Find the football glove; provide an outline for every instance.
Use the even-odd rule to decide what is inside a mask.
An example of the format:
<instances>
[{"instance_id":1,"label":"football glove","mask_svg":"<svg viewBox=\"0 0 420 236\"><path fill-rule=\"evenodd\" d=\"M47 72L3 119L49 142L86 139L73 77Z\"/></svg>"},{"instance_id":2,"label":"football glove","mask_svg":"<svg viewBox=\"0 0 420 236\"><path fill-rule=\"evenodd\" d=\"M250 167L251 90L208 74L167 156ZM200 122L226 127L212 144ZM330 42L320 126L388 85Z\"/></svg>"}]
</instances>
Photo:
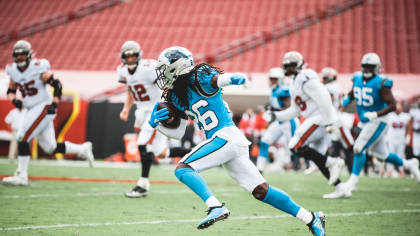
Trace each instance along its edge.
<instances>
[{"instance_id":1,"label":"football glove","mask_svg":"<svg viewBox=\"0 0 420 236\"><path fill-rule=\"evenodd\" d=\"M153 110L149 121L148 121L151 127L155 128L160 122L169 118L169 113L167 108L163 108L159 110L157 110L159 103L156 103Z\"/></svg>"},{"instance_id":2,"label":"football glove","mask_svg":"<svg viewBox=\"0 0 420 236\"><path fill-rule=\"evenodd\" d=\"M19 110L22 109L23 105L22 101L18 99L16 99L16 98L12 100L12 103L15 107L19 109Z\"/></svg>"},{"instance_id":3,"label":"football glove","mask_svg":"<svg viewBox=\"0 0 420 236\"><path fill-rule=\"evenodd\" d=\"M364 117L368 119L370 121L376 119L378 116L377 112L366 112L365 114L364 112Z\"/></svg>"},{"instance_id":4,"label":"football glove","mask_svg":"<svg viewBox=\"0 0 420 236\"><path fill-rule=\"evenodd\" d=\"M274 112L270 110L266 111L263 114L263 119L269 123L270 123L276 120L276 118Z\"/></svg>"},{"instance_id":5,"label":"football glove","mask_svg":"<svg viewBox=\"0 0 420 236\"><path fill-rule=\"evenodd\" d=\"M53 102L52 101L51 105L48 106L47 110L47 114L54 115L52 114L56 114L57 103Z\"/></svg>"},{"instance_id":6,"label":"football glove","mask_svg":"<svg viewBox=\"0 0 420 236\"><path fill-rule=\"evenodd\" d=\"M245 83L247 79L245 75L241 73L234 73L231 77L230 84L233 85L241 85Z\"/></svg>"}]
</instances>

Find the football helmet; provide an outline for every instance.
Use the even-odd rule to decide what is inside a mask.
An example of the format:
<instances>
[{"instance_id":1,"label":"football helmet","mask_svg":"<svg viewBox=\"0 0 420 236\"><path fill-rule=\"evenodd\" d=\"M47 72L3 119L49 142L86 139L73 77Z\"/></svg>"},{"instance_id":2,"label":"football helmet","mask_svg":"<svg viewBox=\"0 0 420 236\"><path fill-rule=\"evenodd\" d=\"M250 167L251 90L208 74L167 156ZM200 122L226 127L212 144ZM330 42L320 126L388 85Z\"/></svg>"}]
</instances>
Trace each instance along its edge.
<instances>
[{"instance_id":1,"label":"football helmet","mask_svg":"<svg viewBox=\"0 0 420 236\"><path fill-rule=\"evenodd\" d=\"M321 77L323 81L321 81L325 84L329 83L336 80L337 78L337 71L334 69L330 67L326 67L322 69L321 73Z\"/></svg>"},{"instance_id":2,"label":"football helmet","mask_svg":"<svg viewBox=\"0 0 420 236\"><path fill-rule=\"evenodd\" d=\"M135 41L130 41L127 41L122 45L121 50L121 57L123 64L127 64L128 68L131 69L131 70L136 68L138 64L138 63L141 59L142 51L140 45ZM127 56L133 56L133 55L137 57L137 59L136 64L128 65L126 59Z\"/></svg>"},{"instance_id":3,"label":"football helmet","mask_svg":"<svg viewBox=\"0 0 420 236\"><path fill-rule=\"evenodd\" d=\"M379 73L381 69L381 62L379 56L375 53L366 53L362 58L361 62L362 72L364 77L367 78L373 77L375 74L379 74Z\"/></svg>"},{"instance_id":4,"label":"football helmet","mask_svg":"<svg viewBox=\"0 0 420 236\"><path fill-rule=\"evenodd\" d=\"M31 62L33 52L32 49L31 45L28 41L24 40L18 40L14 45L12 50L12 54L14 61L18 66L19 67L24 67L29 64L30 60ZM25 61L17 61L17 57L22 54L26 54L27 56Z\"/></svg>"},{"instance_id":5,"label":"football helmet","mask_svg":"<svg viewBox=\"0 0 420 236\"><path fill-rule=\"evenodd\" d=\"M285 75L288 76L294 73L296 73L303 69L304 63L303 57L299 52L295 51L290 51L285 54L283 58L283 67L285 71ZM295 67L295 71L290 71L290 68L288 71L288 67L290 66L294 66Z\"/></svg>"},{"instance_id":6,"label":"football helmet","mask_svg":"<svg viewBox=\"0 0 420 236\"><path fill-rule=\"evenodd\" d=\"M158 77L157 82L158 87L163 90L165 88L169 89L173 89L173 84L177 78L177 77L181 75L186 74L191 71L194 67L194 63L192 53L188 49L178 46L173 46L162 51L158 59L156 68L156 72Z\"/></svg>"},{"instance_id":7,"label":"football helmet","mask_svg":"<svg viewBox=\"0 0 420 236\"><path fill-rule=\"evenodd\" d=\"M268 76L270 80L277 80L277 84L284 84L284 81L285 77L283 69L278 67L274 67L276 68L271 68L269 72ZM272 85L274 85L273 83Z\"/></svg>"}]
</instances>

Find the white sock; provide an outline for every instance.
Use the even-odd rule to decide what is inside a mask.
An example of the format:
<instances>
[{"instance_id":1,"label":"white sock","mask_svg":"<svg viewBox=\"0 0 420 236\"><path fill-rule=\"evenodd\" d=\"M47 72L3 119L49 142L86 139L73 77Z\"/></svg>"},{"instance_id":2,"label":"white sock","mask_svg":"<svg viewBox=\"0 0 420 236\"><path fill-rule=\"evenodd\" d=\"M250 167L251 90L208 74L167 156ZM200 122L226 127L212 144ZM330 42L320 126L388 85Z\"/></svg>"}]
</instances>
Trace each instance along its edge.
<instances>
[{"instance_id":1,"label":"white sock","mask_svg":"<svg viewBox=\"0 0 420 236\"><path fill-rule=\"evenodd\" d=\"M28 167L30 159L30 156L18 156L18 167L17 171L20 173L19 175L26 177L28 176Z\"/></svg>"},{"instance_id":2,"label":"white sock","mask_svg":"<svg viewBox=\"0 0 420 236\"><path fill-rule=\"evenodd\" d=\"M296 216L296 218L300 220L306 224L309 224L313 219L312 213L311 212L307 210L302 207L301 207Z\"/></svg>"},{"instance_id":3,"label":"white sock","mask_svg":"<svg viewBox=\"0 0 420 236\"><path fill-rule=\"evenodd\" d=\"M83 150L83 146L80 144L76 144L66 141L65 144L65 153L68 154L75 154L79 155L81 154Z\"/></svg>"},{"instance_id":4,"label":"white sock","mask_svg":"<svg viewBox=\"0 0 420 236\"><path fill-rule=\"evenodd\" d=\"M346 182L350 185L348 186L352 186L355 187L357 184L359 180L359 176L355 175L356 174L351 174L351 175L348 181Z\"/></svg>"},{"instance_id":5,"label":"white sock","mask_svg":"<svg viewBox=\"0 0 420 236\"><path fill-rule=\"evenodd\" d=\"M212 196L208 198L205 203L206 204L208 208L213 207L219 206L223 205L215 198L217 197Z\"/></svg>"},{"instance_id":6,"label":"white sock","mask_svg":"<svg viewBox=\"0 0 420 236\"><path fill-rule=\"evenodd\" d=\"M150 183L149 179L144 177L140 177L137 183L137 186L139 186L147 190L151 189L150 188Z\"/></svg>"}]
</instances>

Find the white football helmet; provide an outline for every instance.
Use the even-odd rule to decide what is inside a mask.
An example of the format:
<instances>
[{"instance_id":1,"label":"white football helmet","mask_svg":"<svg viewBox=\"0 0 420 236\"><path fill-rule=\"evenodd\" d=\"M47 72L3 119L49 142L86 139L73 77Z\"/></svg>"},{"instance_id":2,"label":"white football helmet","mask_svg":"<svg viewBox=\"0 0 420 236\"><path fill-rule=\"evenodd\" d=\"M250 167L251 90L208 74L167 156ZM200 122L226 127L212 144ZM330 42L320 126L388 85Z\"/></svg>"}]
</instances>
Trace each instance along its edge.
<instances>
[{"instance_id":1,"label":"white football helmet","mask_svg":"<svg viewBox=\"0 0 420 236\"><path fill-rule=\"evenodd\" d=\"M122 45L121 50L121 57L123 64L127 64L126 59L125 61L126 56L133 56L131 55L137 56L137 63L133 65L128 65L128 68L131 69L135 69L138 63L141 59L142 51L140 45L135 41L130 41L132 40L128 41L127 41Z\"/></svg>"},{"instance_id":2,"label":"white football helmet","mask_svg":"<svg viewBox=\"0 0 420 236\"><path fill-rule=\"evenodd\" d=\"M379 74L381 69L381 62L379 56L375 53L368 53L363 56L361 61L362 71L364 77L369 78L373 76L375 75L373 74ZM365 67L369 67L367 66L373 66L373 71L370 71L365 68Z\"/></svg>"},{"instance_id":3,"label":"white football helmet","mask_svg":"<svg viewBox=\"0 0 420 236\"><path fill-rule=\"evenodd\" d=\"M303 57L299 52L295 51L290 51L285 54L283 58L283 67L285 70L285 74L286 76L290 76L291 74L289 73L296 73L303 69L304 65L304 62ZM295 72L291 72L286 69L286 67L294 64L296 65L296 70Z\"/></svg>"},{"instance_id":4,"label":"white football helmet","mask_svg":"<svg viewBox=\"0 0 420 236\"><path fill-rule=\"evenodd\" d=\"M30 60L31 62L33 52L31 46L31 45L28 41L24 40L18 40L14 45L12 51L12 55L15 62L17 63L18 67L24 67L29 64ZM17 60L17 56L21 54L26 54L27 56L26 60L22 62L18 62Z\"/></svg>"},{"instance_id":5,"label":"white football helmet","mask_svg":"<svg viewBox=\"0 0 420 236\"><path fill-rule=\"evenodd\" d=\"M268 74L269 79L270 79L274 78L277 79L277 84L284 84L284 79L285 77L283 69L278 67L273 67L275 68L271 68Z\"/></svg>"},{"instance_id":6,"label":"white football helmet","mask_svg":"<svg viewBox=\"0 0 420 236\"><path fill-rule=\"evenodd\" d=\"M325 84L333 81L337 79L337 76L338 74L336 70L330 67L326 67L322 69L321 73L321 77L323 81Z\"/></svg>"},{"instance_id":7,"label":"white football helmet","mask_svg":"<svg viewBox=\"0 0 420 236\"><path fill-rule=\"evenodd\" d=\"M194 68L194 63L192 53L188 49L178 46L174 46L163 50L159 57L156 68L156 72L158 77L157 84L160 89L173 89L173 84L179 75L187 74L189 72Z\"/></svg>"}]
</instances>

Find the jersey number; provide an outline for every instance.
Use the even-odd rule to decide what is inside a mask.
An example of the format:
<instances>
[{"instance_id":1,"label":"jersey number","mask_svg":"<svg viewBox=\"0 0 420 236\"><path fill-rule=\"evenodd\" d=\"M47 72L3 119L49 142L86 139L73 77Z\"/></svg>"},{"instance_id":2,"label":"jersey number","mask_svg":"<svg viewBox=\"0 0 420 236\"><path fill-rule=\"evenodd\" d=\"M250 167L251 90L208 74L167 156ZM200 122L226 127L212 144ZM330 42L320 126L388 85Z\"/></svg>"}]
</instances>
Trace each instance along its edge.
<instances>
[{"instance_id":1,"label":"jersey number","mask_svg":"<svg viewBox=\"0 0 420 236\"><path fill-rule=\"evenodd\" d=\"M136 85L131 85L129 86L130 90L130 92L135 101L149 101L150 99L150 97L146 94L147 90L145 88L143 84L138 84Z\"/></svg>"},{"instance_id":2,"label":"jersey number","mask_svg":"<svg viewBox=\"0 0 420 236\"><path fill-rule=\"evenodd\" d=\"M205 100L200 100L191 106L192 112L188 112L195 118L193 119L198 119L198 121L202 124L204 131L208 131L218 126L219 122L217 117L215 113L211 110L206 111L202 114L200 113L199 108L204 108L208 106L208 102ZM208 121L208 122L205 121L209 120Z\"/></svg>"},{"instance_id":3,"label":"jersey number","mask_svg":"<svg viewBox=\"0 0 420 236\"><path fill-rule=\"evenodd\" d=\"M32 80L28 82L23 84L24 85L17 84L20 91L23 97L36 95L38 91L37 88L36 88L32 86L36 83L34 82L36 81Z\"/></svg>"},{"instance_id":4,"label":"jersey number","mask_svg":"<svg viewBox=\"0 0 420 236\"><path fill-rule=\"evenodd\" d=\"M354 97L356 98L357 105L361 106L361 105L365 106L369 106L373 105L374 101L372 95L372 88L368 87L361 87L363 88L358 87L354 87L353 90Z\"/></svg>"},{"instance_id":5,"label":"jersey number","mask_svg":"<svg viewBox=\"0 0 420 236\"><path fill-rule=\"evenodd\" d=\"M296 96L295 98L295 102L301 111L302 111L306 110L307 106L305 100L304 102L300 96Z\"/></svg>"}]
</instances>

